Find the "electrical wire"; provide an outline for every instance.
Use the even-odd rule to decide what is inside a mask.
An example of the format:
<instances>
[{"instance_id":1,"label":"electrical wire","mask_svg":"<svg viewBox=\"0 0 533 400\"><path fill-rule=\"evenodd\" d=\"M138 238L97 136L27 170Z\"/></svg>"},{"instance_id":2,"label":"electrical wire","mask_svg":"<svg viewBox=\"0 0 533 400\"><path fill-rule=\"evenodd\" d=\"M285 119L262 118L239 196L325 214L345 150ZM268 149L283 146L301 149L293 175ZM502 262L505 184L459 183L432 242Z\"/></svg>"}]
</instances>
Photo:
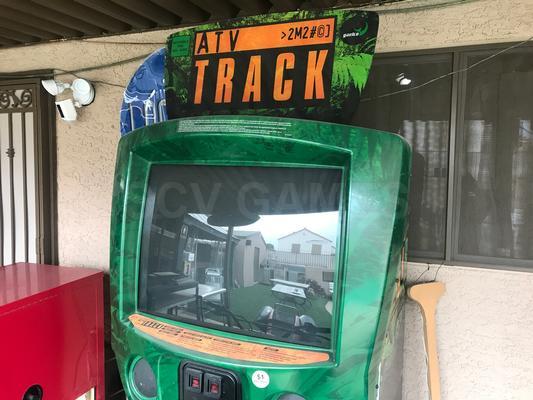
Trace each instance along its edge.
<instances>
[{"instance_id":1,"label":"electrical wire","mask_svg":"<svg viewBox=\"0 0 533 400\"><path fill-rule=\"evenodd\" d=\"M148 45L152 46L157 45L166 45L166 42L162 41L163 42L144 42L122 41L111 41L92 39L87 39L84 38L80 39L74 39L74 41L90 44L94 43L97 44L102 44L123 45Z\"/></svg>"},{"instance_id":2,"label":"electrical wire","mask_svg":"<svg viewBox=\"0 0 533 400\"><path fill-rule=\"evenodd\" d=\"M419 275L410 285L412 286L418 283L424 275L430 271L431 267L432 266L428 263L425 265L427 265L426 269L422 272ZM443 267L444 263L443 261L437 268L433 278L430 282L436 282L437 279L441 269Z\"/></svg>"},{"instance_id":3,"label":"electrical wire","mask_svg":"<svg viewBox=\"0 0 533 400\"><path fill-rule=\"evenodd\" d=\"M412 284L413 285L414 285L419 282L419 281L430 269L430 265L431 264L427 263L427 268L421 273L420 274L417 278Z\"/></svg>"},{"instance_id":4,"label":"electrical wire","mask_svg":"<svg viewBox=\"0 0 533 400\"><path fill-rule=\"evenodd\" d=\"M85 77L79 75L79 73L114 67L145 59L147 57L152 53L148 53L117 61L109 63L85 67L72 70L67 70L59 68L51 68L55 71L60 72L53 75L57 76L70 75L74 76L78 78L86 79L94 83L116 87L125 88L125 86L120 84L103 80L94 79ZM13 74L4 73L0 73L0 79L8 79L13 78ZM42 78L42 75L24 75L24 77L29 78L34 77L38 78Z\"/></svg>"},{"instance_id":5,"label":"electrical wire","mask_svg":"<svg viewBox=\"0 0 533 400\"><path fill-rule=\"evenodd\" d=\"M361 102L371 101L417 90L443 79L462 73L466 72L506 52L523 45L533 40L533 36L521 42L516 43L493 54L467 67L441 75L413 87L382 94L371 98L361 98ZM118 66L141 60L149 56L152 52L109 63L85 67L73 70L66 70L58 68L53 69L60 72L55 76L72 75L82 79L79 73ZM435 8L477 1L480 0L450 0L436 4L432 4L424 6L404 7L392 10L379 10L379 13L388 12L400 12ZM131 42L79 39L76 41L84 43L91 43L121 45L162 45L166 42ZM387 1L383 1L377 4L372 2L357 6L361 7L372 6L381 6L400 2L403 0L391 0ZM102 80L89 79L92 83L124 88L124 85ZM13 75L0 73L0 78L12 78Z\"/></svg>"},{"instance_id":6,"label":"electrical wire","mask_svg":"<svg viewBox=\"0 0 533 400\"><path fill-rule=\"evenodd\" d=\"M501 50L474 63L464 68L444 74L412 87L378 95L373 97L367 98L363 98L359 101L364 102L371 101L404 93L410 92L424 87L443 79L462 73L467 72L472 69L498 56L511 50L519 47L529 42L533 41L533 36L525 40L514 44Z\"/></svg>"},{"instance_id":7,"label":"electrical wire","mask_svg":"<svg viewBox=\"0 0 533 400\"><path fill-rule=\"evenodd\" d=\"M418 5L410 7L401 7L382 10L380 9L374 9L374 7L380 7L385 5L389 5L397 3L404 2L404 0L392 0L390 1L385 1L377 3L369 3L361 5L356 5L358 8L361 7L377 12L379 14L401 13L406 12L414 12L423 11L440 8L481 1L482 0L451 0L443 1L439 3L433 3L425 5Z\"/></svg>"},{"instance_id":8,"label":"electrical wire","mask_svg":"<svg viewBox=\"0 0 533 400\"><path fill-rule=\"evenodd\" d=\"M444 263L443 261L437 269L434 276L433 281L434 282L436 282L441 269L443 267Z\"/></svg>"},{"instance_id":9,"label":"electrical wire","mask_svg":"<svg viewBox=\"0 0 533 400\"><path fill-rule=\"evenodd\" d=\"M59 74L55 74L55 76L70 75L80 79L84 79L89 81L94 84L98 84L110 86L114 87L118 87L124 89L125 87L126 86L120 84L107 81L89 78L81 76L74 71L65 70L57 68L54 70L60 72Z\"/></svg>"},{"instance_id":10,"label":"electrical wire","mask_svg":"<svg viewBox=\"0 0 533 400\"><path fill-rule=\"evenodd\" d=\"M55 76L72 75L76 77L89 80L93 83L105 85L115 87L125 88L125 86L120 84L115 83L103 80L93 79L80 76L79 73L118 66L126 64L144 59L152 53L147 53L141 55L109 63L92 66L85 67L73 70L67 70L59 68L54 68L54 70L60 72L55 74Z\"/></svg>"},{"instance_id":11,"label":"electrical wire","mask_svg":"<svg viewBox=\"0 0 533 400\"><path fill-rule=\"evenodd\" d=\"M353 7L359 9L367 7L377 7L396 3L401 2L406 0L390 0L374 1L370 1L366 3L356 3L352 0L348 0L345 2L340 1L331 7L331 9L340 9L344 8ZM297 10L305 11L306 9L298 8ZM304 1L301 5L305 5Z\"/></svg>"},{"instance_id":12,"label":"electrical wire","mask_svg":"<svg viewBox=\"0 0 533 400\"><path fill-rule=\"evenodd\" d=\"M511 50L519 47L529 42L533 41L533 36L521 42L516 43L482 59L471 65L456 71L452 71L410 88L395 91L383 94L370 98L365 98L361 99L361 102L365 102L379 99L417 90L443 79L462 73L466 72ZM126 64L144 59L152 53L147 53L122 60L116 61L111 63L103 64L81 68L74 70L65 70L57 68L55 70L60 71L58 76L70 74L79 77L76 74L83 72L91 71L99 69L108 68ZM111 82L92 80L93 82L111 86L124 87L123 85L116 84Z\"/></svg>"},{"instance_id":13,"label":"electrical wire","mask_svg":"<svg viewBox=\"0 0 533 400\"><path fill-rule=\"evenodd\" d=\"M98 65L85 67L69 71L56 68L55 69L59 71L64 71L57 75L61 75L77 73L90 71L118 66L130 63L136 61L142 60L149 56L152 52L136 56L130 58L104 64L100 64Z\"/></svg>"}]
</instances>

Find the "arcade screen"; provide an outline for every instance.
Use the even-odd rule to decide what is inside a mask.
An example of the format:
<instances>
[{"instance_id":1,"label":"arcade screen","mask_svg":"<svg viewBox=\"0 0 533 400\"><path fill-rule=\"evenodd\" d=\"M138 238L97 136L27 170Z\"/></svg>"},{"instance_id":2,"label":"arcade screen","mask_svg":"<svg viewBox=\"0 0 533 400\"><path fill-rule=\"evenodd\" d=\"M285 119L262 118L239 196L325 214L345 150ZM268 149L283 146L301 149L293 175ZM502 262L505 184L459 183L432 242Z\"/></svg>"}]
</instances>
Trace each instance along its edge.
<instances>
[{"instance_id":1,"label":"arcade screen","mask_svg":"<svg viewBox=\"0 0 533 400\"><path fill-rule=\"evenodd\" d=\"M340 222L339 207L342 172L341 168L320 168L170 165L154 165L151 170L144 214L139 283L139 306L142 311L170 319L251 336L327 348L331 346L332 315L335 287L337 244Z\"/></svg>"}]
</instances>

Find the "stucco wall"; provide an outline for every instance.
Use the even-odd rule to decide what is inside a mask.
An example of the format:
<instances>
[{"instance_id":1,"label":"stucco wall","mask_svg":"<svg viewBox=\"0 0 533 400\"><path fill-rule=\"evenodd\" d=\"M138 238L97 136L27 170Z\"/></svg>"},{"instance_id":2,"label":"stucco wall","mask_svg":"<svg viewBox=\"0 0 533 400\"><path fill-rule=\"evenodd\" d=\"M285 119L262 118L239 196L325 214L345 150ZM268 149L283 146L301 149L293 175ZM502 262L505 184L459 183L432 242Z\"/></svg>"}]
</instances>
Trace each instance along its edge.
<instances>
[{"instance_id":1,"label":"stucco wall","mask_svg":"<svg viewBox=\"0 0 533 400\"><path fill-rule=\"evenodd\" d=\"M438 279L447 283L447 293L439 305L438 323L442 368L443 400L520 400L533 399L533 312L533 274L451 267L442 267ZM97 94L95 103L80 112L78 121L70 125L57 120L58 166L58 205L59 255L61 264L108 268L108 239L112 181L116 145L118 140L118 113L123 89L96 84ZM432 3L428 2L406 2L396 6L382 7L381 28L377 47L380 52L523 40L533 36L533 0L471 0L455 6L396 13L393 8ZM73 69L115 61L146 53L159 47L155 45L121 45L68 41L0 51L0 72L17 72L50 68ZM405 400L426 400L423 344L421 338L421 320L415 306L407 304L407 340L405 352ZM109 81L125 85L139 62L82 73L84 77ZM131 41L162 42L170 31L160 31L105 39L112 41ZM425 266L411 265L410 277L418 276ZM431 270L424 278L434 276Z\"/></svg>"},{"instance_id":2,"label":"stucco wall","mask_svg":"<svg viewBox=\"0 0 533 400\"><path fill-rule=\"evenodd\" d=\"M112 179L116 144L118 140L118 113L123 89L100 84L96 84L97 95L94 103L80 112L78 121L70 125L57 120L58 162L58 209L59 253L61 263L75 265L93 266L106 269L108 264L108 237ZM424 48L454 46L479 43L523 40L533 35L531 24L533 17L533 0L466 0L464 4L431 9L423 8L417 11L399 11L397 8L422 6L430 1L405 1L398 5L378 8L382 13L378 48L380 52ZM0 50L0 72L16 72L52 68L70 70L112 62L148 53L162 45L134 45L91 43L76 41L66 41L4 50ZM140 62L133 63L82 73L84 77L125 85ZM104 40L110 41L149 42L162 42L171 31L157 31L138 34L111 37Z\"/></svg>"},{"instance_id":3,"label":"stucco wall","mask_svg":"<svg viewBox=\"0 0 533 400\"><path fill-rule=\"evenodd\" d=\"M528 400L533 399L533 297L533 273L489 270L466 267L453 267L443 266L438 273L438 280L446 283L446 292L438 305L437 318L438 342L441 371L442 400ZM410 301L406 305L406 338L404 357L404 400L427 400L426 370L422 320L416 304ZM414 281L428 266L421 264L409 264L409 280ZM433 280L439 267L432 265L419 281Z\"/></svg>"},{"instance_id":4,"label":"stucco wall","mask_svg":"<svg viewBox=\"0 0 533 400\"><path fill-rule=\"evenodd\" d=\"M77 122L70 124L65 123L58 118L57 125L58 225L59 261L66 265L89 266L104 269L108 269L109 228L112 185L116 147L119 137L118 119L123 89L96 83L96 98L93 104L79 112ZM0 72L28 71L52 68L70 70L112 62L148 53L152 50L161 47L156 45L113 45L75 41L68 41L4 50L0 52ZM135 62L116 67L85 72L81 75L90 79L97 79L125 85L140 62ZM113 37L106 40L117 41L121 40L134 41L163 42L169 32L152 32L139 35L129 35L125 37ZM61 76L57 79L72 80L71 76Z\"/></svg>"},{"instance_id":5,"label":"stucco wall","mask_svg":"<svg viewBox=\"0 0 533 400\"><path fill-rule=\"evenodd\" d=\"M525 40L533 36L533 31L531 24L533 13L533 0L423 0L421 1L406 1L384 7L370 8L381 12L380 17L380 28L378 40L378 51L384 52L443 47L449 47L487 43L495 43ZM429 8L428 5L434 5L455 2L456 5ZM408 6L411 10L404 10Z\"/></svg>"}]
</instances>

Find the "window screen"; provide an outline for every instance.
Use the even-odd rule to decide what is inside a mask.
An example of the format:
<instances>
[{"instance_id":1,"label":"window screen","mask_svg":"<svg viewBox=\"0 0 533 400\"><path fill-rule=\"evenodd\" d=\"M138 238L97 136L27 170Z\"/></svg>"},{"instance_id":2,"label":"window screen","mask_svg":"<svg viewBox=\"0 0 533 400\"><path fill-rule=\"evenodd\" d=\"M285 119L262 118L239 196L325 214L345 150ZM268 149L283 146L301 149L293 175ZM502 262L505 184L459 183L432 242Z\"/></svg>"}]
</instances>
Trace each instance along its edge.
<instances>
[{"instance_id":1,"label":"window screen","mask_svg":"<svg viewBox=\"0 0 533 400\"><path fill-rule=\"evenodd\" d=\"M458 171L457 227L458 231L457 252L460 257L468 256L515 259L520 260L533 259L533 60L531 48L503 54L470 70L466 77L466 85L462 123L459 143L460 161ZM466 56L467 65L472 65L491 53L477 53Z\"/></svg>"},{"instance_id":2,"label":"window screen","mask_svg":"<svg viewBox=\"0 0 533 400\"><path fill-rule=\"evenodd\" d=\"M168 318L222 330L228 330L251 336L257 336L326 348L330 346L334 292L331 282L336 268L334 251L314 253L311 241L319 241L334 250L337 241L341 169L299 168L284 168L165 165L152 167L144 217L139 278L139 304L142 311Z\"/></svg>"},{"instance_id":3,"label":"window screen","mask_svg":"<svg viewBox=\"0 0 533 400\"><path fill-rule=\"evenodd\" d=\"M444 260L445 250L449 130L451 105L451 78L442 79L430 85L409 92L391 95L387 94L407 89L448 73L452 70L452 60L450 54L435 56L424 56L385 58L374 64L354 123L359 126L372 128L400 134L411 144L413 151L413 158L410 200L409 243L410 255Z\"/></svg>"}]
</instances>

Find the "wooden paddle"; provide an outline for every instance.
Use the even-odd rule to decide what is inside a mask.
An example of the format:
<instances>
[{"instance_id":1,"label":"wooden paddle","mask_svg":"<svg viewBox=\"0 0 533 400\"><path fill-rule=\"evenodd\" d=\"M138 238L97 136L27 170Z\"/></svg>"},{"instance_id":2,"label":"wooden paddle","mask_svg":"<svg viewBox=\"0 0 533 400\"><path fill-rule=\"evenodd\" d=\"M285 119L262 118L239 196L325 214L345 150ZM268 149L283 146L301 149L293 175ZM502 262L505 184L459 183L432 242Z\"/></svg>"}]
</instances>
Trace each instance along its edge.
<instances>
[{"instance_id":1,"label":"wooden paddle","mask_svg":"<svg viewBox=\"0 0 533 400\"><path fill-rule=\"evenodd\" d=\"M428 365L428 383L431 400L441 400L440 381L440 375L438 355L436 325L436 309L438 301L445 291L445 285L441 282L428 282L414 285L408 289L408 296L413 300L419 304L422 314L424 322L424 334Z\"/></svg>"}]
</instances>

